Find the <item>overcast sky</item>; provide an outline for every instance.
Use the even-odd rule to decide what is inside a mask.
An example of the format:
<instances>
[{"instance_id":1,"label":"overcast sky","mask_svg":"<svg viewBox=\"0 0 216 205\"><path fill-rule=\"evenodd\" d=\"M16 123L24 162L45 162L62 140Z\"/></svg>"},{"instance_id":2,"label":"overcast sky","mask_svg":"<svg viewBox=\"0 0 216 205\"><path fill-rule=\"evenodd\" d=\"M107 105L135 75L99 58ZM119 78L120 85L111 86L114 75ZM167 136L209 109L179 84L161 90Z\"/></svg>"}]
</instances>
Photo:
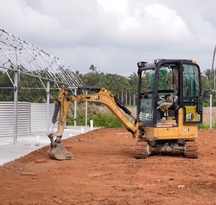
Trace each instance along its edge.
<instances>
[{"instance_id":1,"label":"overcast sky","mask_svg":"<svg viewBox=\"0 0 216 205\"><path fill-rule=\"evenodd\" d=\"M211 68L213 53L216 42L216 15L215 11L216 5L216 0L110 0L0 0L0 22L1 28L59 58L63 61L70 65L70 67L82 73L89 73L89 68L92 64L97 67L97 70L106 73L115 73L127 76L137 71L136 62L143 61L151 62L155 59L162 58L183 58L196 60L202 70Z\"/></svg>"}]
</instances>

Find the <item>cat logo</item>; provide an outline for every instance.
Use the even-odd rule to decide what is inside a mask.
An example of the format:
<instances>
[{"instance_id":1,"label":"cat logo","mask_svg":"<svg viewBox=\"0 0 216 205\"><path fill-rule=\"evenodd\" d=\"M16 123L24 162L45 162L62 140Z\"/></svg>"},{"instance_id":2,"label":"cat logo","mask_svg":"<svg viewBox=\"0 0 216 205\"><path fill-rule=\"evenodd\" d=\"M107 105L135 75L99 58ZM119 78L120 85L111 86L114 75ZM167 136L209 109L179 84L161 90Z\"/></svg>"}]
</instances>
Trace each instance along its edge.
<instances>
[{"instance_id":1,"label":"cat logo","mask_svg":"<svg viewBox=\"0 0 216 205\"><path fill-rule=\"evenodd\" d=\"M189 132L189 128L183 128L183 130L181 131L185 132Z\"/></svg>"},{"instance_id":2,"label":"cat logo","mask_svg":"<svg viewBox=\"0 0 216 205\"><path fill-rule=\"evenodd\" d=\"M99 95L93 95L92 98L94 100L99 100Z\"/></svg>"}]
</instances>

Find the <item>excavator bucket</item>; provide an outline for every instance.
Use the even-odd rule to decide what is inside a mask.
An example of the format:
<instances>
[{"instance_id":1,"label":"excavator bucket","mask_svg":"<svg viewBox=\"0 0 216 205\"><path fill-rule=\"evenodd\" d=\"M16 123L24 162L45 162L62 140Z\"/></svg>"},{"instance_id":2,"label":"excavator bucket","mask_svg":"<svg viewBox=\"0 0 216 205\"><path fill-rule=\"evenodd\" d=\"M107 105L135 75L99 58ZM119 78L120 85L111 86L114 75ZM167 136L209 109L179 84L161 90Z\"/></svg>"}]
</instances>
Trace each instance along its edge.
<instances>
[{"instance_id":1,"label":"excavator bucket","mask_svg":"<svg viewBox=\"0 0 216 205\"><path fill-rule=\"evenodd\" d=\"M58 144L57 145L50 148L50 150L48 150L48 155L51 159L60 160L70 160L74 159L73 155L72 153L67 151L67 150L63 144L60 143Z\"/></svg>"}]
</instances>

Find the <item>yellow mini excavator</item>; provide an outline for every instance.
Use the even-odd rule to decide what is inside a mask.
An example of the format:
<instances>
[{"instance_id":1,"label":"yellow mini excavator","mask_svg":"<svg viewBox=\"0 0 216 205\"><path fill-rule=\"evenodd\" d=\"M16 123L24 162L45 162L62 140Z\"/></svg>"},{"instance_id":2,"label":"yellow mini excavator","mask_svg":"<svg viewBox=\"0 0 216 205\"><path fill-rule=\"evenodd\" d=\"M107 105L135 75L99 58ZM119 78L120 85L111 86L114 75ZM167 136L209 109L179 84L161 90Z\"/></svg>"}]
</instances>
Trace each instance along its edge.
<instances>
[{"instance_id":1,"label":"yellow mini excavator","mask_svg":"<svg viewBox=\"0 0 216 205\"><path fill-rule=\"evenodd\" d=\"M51 142L51 147L48 153L51 158L59 160L68 159L72 159L72 153L69 153L61 143L61 140L67 114L69 101L85 101L101 103L108 107L114 115L118 118L137 141L135 148L135 158L140 159L144 159L150 155L161 154L170 154L181 155L190 158L198 158L198 152L196 140L198 134L198 124L202 124L202 105L201 82L201 76L200 69L196 62L192 60L180 59L156 59L153 63L141 62L137 62L138 70L137 101L137 113L135 118L131 113L111 92L104 88L93 88L83 87L78 89L92 91L88 94L81 94L77 95L69 94L69 88L64 87L59 92L56 103L56 108L54 114L54 122L58 117L58 131L49 135Z\"/></svg>"}]
</instances>

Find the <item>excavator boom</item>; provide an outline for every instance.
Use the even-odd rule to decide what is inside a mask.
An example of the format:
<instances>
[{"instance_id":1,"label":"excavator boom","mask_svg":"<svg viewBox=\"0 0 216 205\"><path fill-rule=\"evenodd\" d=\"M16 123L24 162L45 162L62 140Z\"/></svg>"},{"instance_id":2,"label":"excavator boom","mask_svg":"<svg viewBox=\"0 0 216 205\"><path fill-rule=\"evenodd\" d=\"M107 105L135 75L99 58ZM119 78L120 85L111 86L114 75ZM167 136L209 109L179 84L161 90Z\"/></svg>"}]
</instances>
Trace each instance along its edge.
<instances>
[{"instance_id":1,"label":"excavator boom","mask_svg":"<svg viewBox=\"0 0 216 205\"><path fill-rule=\"evenodd\" d=\"M54 123L58 120L58 129L56 133L48 134L51 141L51 149L49 153L49 157L56 159L60 159L69 158L63 155L68 155L65 151L63 146L60 147L62 135L63 134L66 118L68 111L68 106L70 101L78 101L91 102L100 103L106 106L122 123L126 127L129 132L131 132L134 138L140 138L143 134L144 136L144 132L141 128L141 123L137 122L137 121L130 111L108 90L104 88L81 87L77 89L84 90L89 90L94 93L89 94L69 95L67 87L63 87L58 94L55 106L55 109L52 121ZM58 154L62 151L62 154ZM56 149L56 154L54 153Z\"/></svg>"}]
</instances>

